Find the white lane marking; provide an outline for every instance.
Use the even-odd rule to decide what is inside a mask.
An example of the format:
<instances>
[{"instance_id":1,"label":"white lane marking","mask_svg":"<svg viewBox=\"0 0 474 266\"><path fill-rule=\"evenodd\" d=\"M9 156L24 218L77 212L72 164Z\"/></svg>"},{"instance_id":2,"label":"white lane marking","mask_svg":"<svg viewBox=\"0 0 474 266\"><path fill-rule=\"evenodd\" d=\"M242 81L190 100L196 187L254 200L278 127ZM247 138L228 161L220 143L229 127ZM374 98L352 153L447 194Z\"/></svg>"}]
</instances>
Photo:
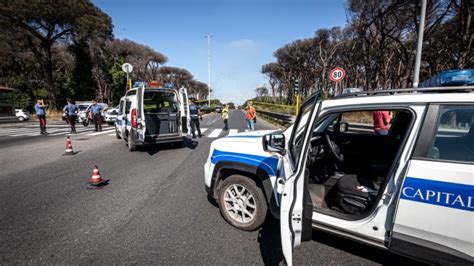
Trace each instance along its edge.
<instances>
[{"instance_id":1,"label":"white lane marking","mask_svg":"<svg viewBox=\"0 0 474 266\"><path fill-rule=\"evenodd\" d=\"M96 132L87 134L85 135L92 136L103 134L109 133L113 130L115 129L110 129L106 131Z\"/></svg>"},{"instance_id":2,"label":"white lane marking","mask_svg":"<svg viewBox=\"0 0 474 266\"><path fill-rule=\"evenodd\" d=\"M230 129L229 132L228 136L229 135L234 135L238 134L238 130L236 129Z\"/></svg>"},{"instance_id":3,"label":"white lane marking","mask_svg":"<svg viewBox=\"0 0 474 266\"><path fill-rule=\"evenodd\" d=\"M6 135L9 136L13 137L24 136L35 136L40 135L40 132L32 132L28 133L24 133L18 134Z\"/></svg>"},{"instance_id":4,"label":"white lane marking","mask_svg":"<svg viewBox=\"0 0 474 266\"><path fill-rule=\"evenodd\" d=\"M201 128L201 133L203 133L209 129L207 128Z\"/></svg>"},{"instance_id":5,"label":"white lane marking","mask_svg":"<svg viewBox=\"0 0 474 266\"><path fill-rule=\"evenodd\" d=\"M207 137L212 138L217 138L220 134L222 131L222 129L214 129L210 135Z\"/></svg>"},{"instance_id":6,"label":"white lane marking","mask_svg":"<svg viewBox=\"0 0 474 266\"><path fill-rule=\"evenodd\" d=\"M4 129L0 129L0 135L17 134L23 133L27 133L40 132L40 129L31 129L21 128L17 128L15 129L10 129L6 130Z\"/></svg>"},{"instance_id":7,"label":"white lane marking","mask_svg":"<svg viewBox=\"0 0 474 266\"><path fill-rule=\"evenodd\" d=\"M108 134L108 136L115 136L117 134L115 133L111 133L113 134Z\"/></svg>"}]
</instances>

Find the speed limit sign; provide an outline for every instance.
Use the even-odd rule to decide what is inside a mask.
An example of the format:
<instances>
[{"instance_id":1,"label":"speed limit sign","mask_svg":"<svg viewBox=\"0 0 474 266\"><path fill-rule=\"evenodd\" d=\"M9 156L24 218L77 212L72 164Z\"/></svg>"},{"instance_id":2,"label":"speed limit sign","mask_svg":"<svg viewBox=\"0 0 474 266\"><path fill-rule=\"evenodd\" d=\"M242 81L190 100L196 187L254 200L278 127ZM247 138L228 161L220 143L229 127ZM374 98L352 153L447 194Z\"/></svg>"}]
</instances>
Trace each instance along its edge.
<instances>
[{"instance_id":1,"label":"speed limit sign","mask_svg":"<svg viewBox=\"0 0 474 266\"><path fill-rule=\"evenodd\" d=\"M343 80L346 74L344 69L339 67L335 67L337 68L332 69L330 73L330 79L335 82L339 82Z\"/></svg>"}]
</instances>

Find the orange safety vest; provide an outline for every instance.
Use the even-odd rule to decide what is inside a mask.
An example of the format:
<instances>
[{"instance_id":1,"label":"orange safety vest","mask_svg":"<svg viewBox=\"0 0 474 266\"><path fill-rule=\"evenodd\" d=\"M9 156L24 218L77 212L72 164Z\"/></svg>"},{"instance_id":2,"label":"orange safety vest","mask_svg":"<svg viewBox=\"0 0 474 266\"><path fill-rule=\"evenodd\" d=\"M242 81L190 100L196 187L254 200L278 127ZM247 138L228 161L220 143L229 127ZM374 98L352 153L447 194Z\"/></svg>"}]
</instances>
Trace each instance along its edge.
<instances>
[{"instance_id":1,"label":"orange safety vest","mask_svg":"<svg viewBox=\"0 0 474 266\"><path fill-rule=\"evenodd\" d=\"M251 120L255 117L256 113L256 111L254 107L251 106L247 108L246 120Z\"/></svg>"}]
</instances>

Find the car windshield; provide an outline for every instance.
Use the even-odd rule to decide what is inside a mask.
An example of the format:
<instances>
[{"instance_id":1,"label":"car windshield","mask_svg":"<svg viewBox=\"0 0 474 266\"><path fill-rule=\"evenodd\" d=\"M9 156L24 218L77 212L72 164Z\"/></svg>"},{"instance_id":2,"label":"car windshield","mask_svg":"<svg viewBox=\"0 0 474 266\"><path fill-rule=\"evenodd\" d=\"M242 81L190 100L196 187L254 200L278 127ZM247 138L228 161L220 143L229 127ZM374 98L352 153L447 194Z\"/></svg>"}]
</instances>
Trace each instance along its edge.
<instances>
[{"instance_id":1,"label":"car windshield","mask_svg":"<svg viewBox=\"0 0 474 266\"><path fill-rule=\"evenodd\" d=\"M87 109L88 105L79 105L77 106L79 110L80 111L85 111Z\"/></svg>"}]
</instances>

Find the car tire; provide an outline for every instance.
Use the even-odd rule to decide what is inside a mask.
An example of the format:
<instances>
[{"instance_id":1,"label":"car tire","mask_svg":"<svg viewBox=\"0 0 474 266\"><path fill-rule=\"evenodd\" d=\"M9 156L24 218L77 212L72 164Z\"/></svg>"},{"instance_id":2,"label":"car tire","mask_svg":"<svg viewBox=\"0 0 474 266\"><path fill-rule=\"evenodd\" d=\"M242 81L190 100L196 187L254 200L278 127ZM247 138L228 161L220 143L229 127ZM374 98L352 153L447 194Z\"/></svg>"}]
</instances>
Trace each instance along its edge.
<instances>
[{"instance_id":1,"label":"car tire","mask_svg":"<svg viewBox=\"0 0 474 266\"><path fill-rule=\"evenodd\" d=\"M129 151L131 151L132 152L137 150L137 147L134 140L133 139L130 135L129 133L127 139L127 144Z\"/></svg>"},{"instance_id":2,"label":"car tire","mask_svg":"<svg viewBox=\"0 0 474 266\"><path fill-rule=\"evenodd\" d=\"M18 120L21 122L22 122L26 119L25 118L21 116L17 118L19 119Z\"/></svg>"},{"instance_id":3,"label":"car tire","mask_svg":"<svg viewBox=\"0 0 474 266\"><path fill-rule=\"evenodd\" d=\"M239 229L247 231L251 231L255 230L261 226L265 220L268 208L263 192L252 179L245 176L237 175L228 176L219 186L218 197L218 202L220 211L225 220L230 224Z\"/></svg>"},{"instance_id":4,"label":"car tire","mask_svg":"<svg viewBox=\"0 0 474 266\"><path fill-rule=\"evenodd\" d=\"M115 129L116 137L117 139L121 139L121 137L116 127Z\"/></svg>"}]
</instances>

